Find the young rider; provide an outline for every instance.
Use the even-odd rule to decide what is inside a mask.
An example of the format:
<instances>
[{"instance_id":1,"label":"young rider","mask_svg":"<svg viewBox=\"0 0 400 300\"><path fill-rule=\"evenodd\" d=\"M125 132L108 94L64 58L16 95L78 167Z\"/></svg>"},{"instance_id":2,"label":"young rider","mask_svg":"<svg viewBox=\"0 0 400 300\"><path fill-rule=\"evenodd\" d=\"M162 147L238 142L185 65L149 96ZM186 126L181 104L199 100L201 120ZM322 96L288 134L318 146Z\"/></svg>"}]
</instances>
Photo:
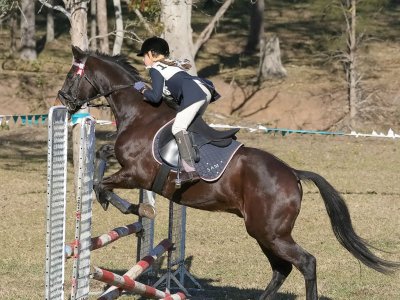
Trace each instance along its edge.
<instances>
[{"instance_id":1,"label":"young rider","mask_svg":"<svg viewBox=\"0 0 400 300\"><path fill-rule=\"evenodd\" d=\"M144 56L143 60L146 67L149 71L153 87L149 88L142 82L137 82L134 87L143 94L146 101L157 103L162 100L163 92L166 94L170 93L173 98L177 100L179 107L172 128L172 132L177 142L183 168L187 175L182 176L181 182L196 181L201 179L195 169L194 154L191 140L188 134L187 129L195 117L204 113L211 99L211 93L200 79L186 72L192 67L187 61L183 62L169 59L169 45L164 39L157 37L153 37L144 41L138 56Z\"/></svg>"}]
</instances>

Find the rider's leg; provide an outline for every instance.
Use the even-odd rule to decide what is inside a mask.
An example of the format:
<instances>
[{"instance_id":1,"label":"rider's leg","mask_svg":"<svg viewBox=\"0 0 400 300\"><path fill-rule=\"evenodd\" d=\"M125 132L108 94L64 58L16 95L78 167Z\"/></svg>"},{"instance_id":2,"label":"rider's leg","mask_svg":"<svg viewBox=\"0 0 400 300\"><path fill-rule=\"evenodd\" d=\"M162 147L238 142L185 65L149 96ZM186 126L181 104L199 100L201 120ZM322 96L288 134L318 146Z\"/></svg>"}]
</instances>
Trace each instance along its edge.
<instances>
[{"instance_id":1,"label":"rider's leg","mask_svg":"<svg viewBox=\"0 0 400 300\"><path fill-rule=\"evenodd\" d=\"M207 88L198 80L193 80L205 94L205 99L196 102L176 114L175 120L172 126L172 134L175 136L178 132L183 131L187 131L187 129L196 116L197 115L203 115L211 99L211 95Z\"/></svg>"},{"instance_id":2,"label":"rider's leg","mask_svg":"<svg viewBox=\"0 0 400 300\"><path fill-rule=\"evenodd\" d=\"M187 173L188 177L185 181L194 181L200 179L200 178L195 169L194 160L194 155L193 146L190 138L188 134L187 129L190 124L199 111L207 102L206 100L201 100L191 105L178 113L172 126L172 132L177 142L178 148L180 155L183 168Z\"/></svg>"},{"instance_id":3,"label":"rider's leg","mask_svg":"<svg viewBox=\"0 0 400 300\"><path fill-rule=\"evenodd\" d=\"M187 132L187 129L196 116L197 115L203 115L208 105L211 98L211 95L207 88L199 81L195 80L199 87L205 94L205 99L198 101L187 107L181 111L176 115L175 120L172 126L172 132L177 142L179 152L184 170L187 172L188 178L182 178L180 182L191 181L195 181L201 179L195 169L194 158L194 152L192 143L190 138Z\"/></svg>"}]
</instances>

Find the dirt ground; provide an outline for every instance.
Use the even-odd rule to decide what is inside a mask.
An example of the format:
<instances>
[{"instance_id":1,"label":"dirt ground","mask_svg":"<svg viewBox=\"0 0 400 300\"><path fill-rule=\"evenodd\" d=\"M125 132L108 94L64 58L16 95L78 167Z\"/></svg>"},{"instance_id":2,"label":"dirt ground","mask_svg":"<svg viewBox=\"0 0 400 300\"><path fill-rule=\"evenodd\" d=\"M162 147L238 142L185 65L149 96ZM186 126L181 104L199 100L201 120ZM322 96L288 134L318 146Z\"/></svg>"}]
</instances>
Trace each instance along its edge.
<instances>
[{"instance_id":1,"label":"dirt ground","mask_svg":"<svg viewBox=\"0 0 400 300\"><path fill-rule=\"evenodd\" d=\"M321 174L343 194L349 207L354 227L358 233L375 247L382 249L387 252L373 251L383 258L400 261L400 211L398 173L400 161L398 141L389 139L296 135L280 136L242 131L238 138L247 145L270 151L297 169L311 170ZM0 176L1 180L0 201L0 233L3 239L0 261L0 299L43 299L44 284L43 277L44 271L45 237L47 129L43 127L32 127L0 132ZM269 264L254 241L246 233L241 219L225 213L210 213L188 208L187 227L187 266L193 276L197 279L206 291L194 293L193 299L226 300L256 299L266 285L271 275ZM321 299L349 300L370 299L389 300L400 298L400 273L389 276L379 274L358 263L348 252L341 247L333 235L325 208L317 190L311 185L304 185L304 198L301 212L294 229L294 236L298 243L317 258L318 289ZM122 273L131 267L135 258L135 238L127 238L93 254L93 264ZM104 212L96 202L94 206L93 234L98 235L118 226L132 222L132 216L121 215L114 209ZM305 299L304 282L299 272L295 269L281 288L278 299ZM156 242L166 237L167 224L167 200L157 197ZM69 163L68 188L67 240L73 240L73 228L74 206L71 162ZM109 130L97 128L97 143L104 142ZM137 195L134 191L120 191L120 196L136 202ZM66 280L66 294L69 290L71 265L67 261ZM101 290L102 285L94 283L93 290ZM118 166L112 164L111 171ZM135 299L127 296L122 299Z\"/></svg>"},{"instance_id":2,"label":"dirt ground","mask_svg":"<svg viewBox=\"0 0 400 300\"><path fill-rule=\"evenodd\" d=\"M400 80L398 74L400 67L400 44L388 43L383 48L381 43L371 43L367 52L361 56L362 65L376 66L367 70L363 82L365 99L359 106L359 113L355 127L350 128L348 121L348 105L346 93L346 85L341 74L331 72L331 68L325 68L288 61L285 65L288 75L285 79L264 81L260 86L253 84L257 71L257 56L252 58L253 62L244 67L239 64L243 57L229 48L220 48L214 43L204 50L211 58L216 53L221 53L233 60L232 65L214 74L206 71L208 67L219 66L221 62L199 57L198 68L200 73L212 79L222 97L207 109L208 119L215 123L255 126L261 124L270 127L316 130L343 130L349 133L352 128L362 133L374 130L386 132L391 128L396 132L400 132ZM48 45L37 63L26 63L6 57L0 57L1 68L0 73L0 115L45 114L54 102L58 91L61 87L70 66L70 50L65 48L66 41L61 38ZM146 78L147 74L137 57L130 56L131 61ZM93 109L94 117L110 119L109 113L98 113ZM238 38L237 43L244 42ZM3 31L0 35L5 36Z\"/></svg>"}]
</instances>

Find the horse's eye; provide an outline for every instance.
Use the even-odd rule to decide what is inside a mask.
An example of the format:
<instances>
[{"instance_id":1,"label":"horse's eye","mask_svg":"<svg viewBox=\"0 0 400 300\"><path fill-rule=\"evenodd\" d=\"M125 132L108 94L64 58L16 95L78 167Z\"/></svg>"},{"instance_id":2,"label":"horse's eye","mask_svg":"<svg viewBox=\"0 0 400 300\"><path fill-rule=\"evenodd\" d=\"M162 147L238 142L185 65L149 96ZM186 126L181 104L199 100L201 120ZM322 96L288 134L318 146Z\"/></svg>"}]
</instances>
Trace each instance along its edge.
<instances>
[{"instance_id":1,"label":"horse's eye","mask_svg":"<svg viewBox=\"0 0 400 300\"><path fill-rule=\"evenodd\" d=\"M68 79L72 79L74 75L72 74L74 74L72 71L68 73L67 76Z\"/></svg>"}]
</instances>

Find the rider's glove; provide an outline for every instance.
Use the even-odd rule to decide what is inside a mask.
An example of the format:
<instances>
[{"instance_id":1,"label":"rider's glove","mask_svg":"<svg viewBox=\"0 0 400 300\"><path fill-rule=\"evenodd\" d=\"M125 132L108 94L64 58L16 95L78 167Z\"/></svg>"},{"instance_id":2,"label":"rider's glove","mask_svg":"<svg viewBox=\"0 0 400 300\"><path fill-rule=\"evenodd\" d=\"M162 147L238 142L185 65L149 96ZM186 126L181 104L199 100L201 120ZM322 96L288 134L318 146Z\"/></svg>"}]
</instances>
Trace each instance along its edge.
<instances>
[{"instance_id":1,"label":"rider's glove","mask_svg":"<svg viewBox=\"0 0 400 300\"><path fill-rule=\"evenodd\" d=\"M134 88L140 92L141 93L143 93L146 88L146 86L144 82L140 81L139 81L134 84Z\"/></svg>"}]
</instances>

